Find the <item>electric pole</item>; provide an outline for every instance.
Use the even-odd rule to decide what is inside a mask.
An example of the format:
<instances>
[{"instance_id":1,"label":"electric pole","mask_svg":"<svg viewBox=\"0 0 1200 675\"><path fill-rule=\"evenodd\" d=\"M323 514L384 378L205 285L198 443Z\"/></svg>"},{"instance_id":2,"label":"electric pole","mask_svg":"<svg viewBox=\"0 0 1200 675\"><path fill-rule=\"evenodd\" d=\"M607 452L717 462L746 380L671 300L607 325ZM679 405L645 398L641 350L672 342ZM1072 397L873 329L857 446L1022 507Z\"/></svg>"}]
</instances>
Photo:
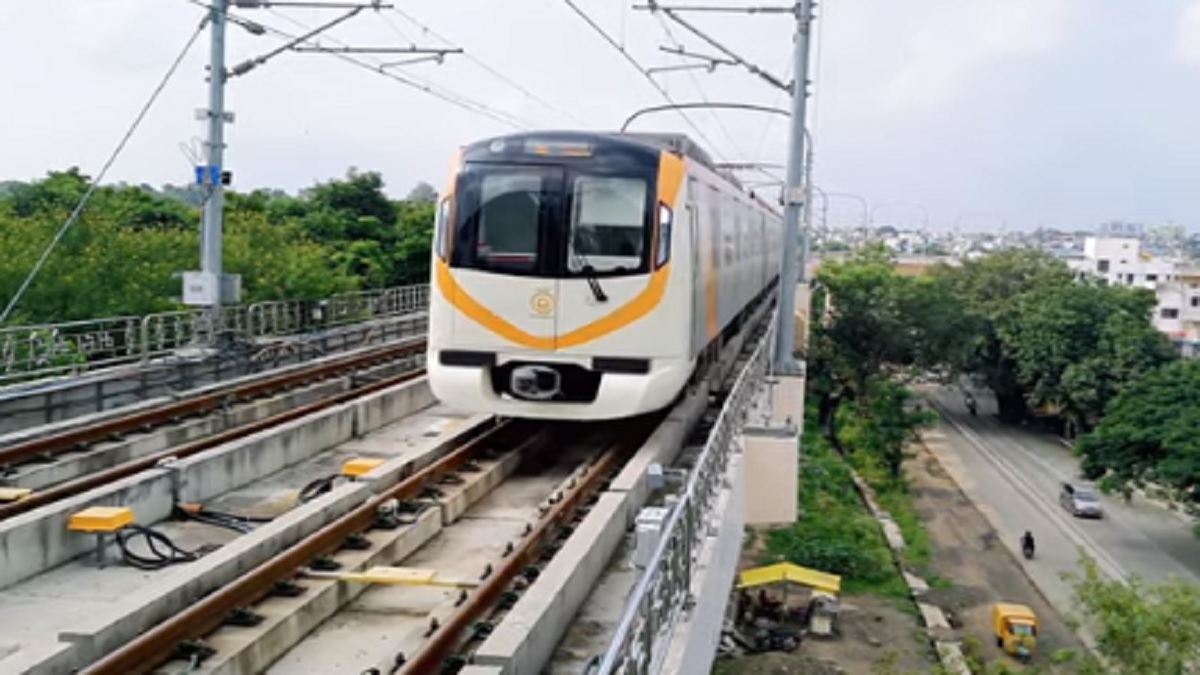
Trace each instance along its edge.
<instances>
[{"instance_id":1,"label":"electric pole","mask_svg":"<svg viewBox=\"0 0 1200 675\"><path fill-rule=\"evenodd\" d=\"M228 75L225 66L225 52L228 0L212 0L209 21L210 28L209 105L203 115L207 118L206 165L197 169L197 182L209 190L204 204L201 237L201 270L199 274L185 273L184 303L209 307L214 333L219 334L221 305L225 303L237 303L240 298L240 278L235 275L225 276L222 271L224 155L224 129L226 121L232 121L232 116L225 111L225 85Z\"/></svg>"},{"instance_id":2,"label":"electric pole","mask_svg":"<svg viewBox=\"0 0 1200 675\"><path fill-rule=\"evenodd\" d=\"M783 254L780 275L780 293L773 360L775 373L781 375L798 374L799 369L795 361L795 297L798 284L805 276L807 244L802 245L802 211L809 209L811 193L811 139L807 140L806 113L807 102L809 42L815 0L797 0L793 6L758 7L736 6L673 6L661 5L655 0L649 0L645 5L635 5L635 9L659 12L725 55L731 61L775 87L788 92L792 96L791 123L784 194L785 204L782 243ZM681 12L747 13L754 14L793 14L796 22L793 50L794 78L790 85L746 60L680 16Z\"/></svg>"},{"instance_id":3,"label":"electric pole","mask_svg":"<svg viewBox=\"0 0 1200 675\"><path fill-rule=\"evenodd\" d=\"M232 183L232 173L225 169L225 125L235 121L233 113L226 110L225 87L232 78L243 76L284 52L361 53L383 53L415 55L441 63L445 55L461 53L459 48L422 48L415 45L403 47L328 47L304 44L318 35L368 9L377 11L394 7L379 0L360 2L345 2L282 0L211 0L209 7L210 49L208 107L197 112L197 118L207 122L204 165L195 167L195 182L205 190L200 241L200 271L183 272L183 302L187 305L207 308L211 335L218 340L229 334L221 319L222 305L240 302L240 276L224 274L222 261L224 188ZM296 37L268 29L254 22L228 12L231 6L247 9L288 7L348 10L344 14ZM288 39L282 46L230 68L226 67L226 28L232 21L255 36L273 32ZM380 64L379 71L398 64Z\"/></svg>"},{"instance_id":4,"label":"electric pole","mask_svg":"<svg viewBox=\"0 0 1200 675\"><path fill-rule=\"evenodd\" d=\"M802 209L808 210L805 171L806 122L809 43L813 0L800 0L795 4L796 20L796 32L794 41L791 125L787 166L783 236L783 257L775 350L775 372L782 375L795 373L797 369L795 359L795 293L806 264L803 254L807 247L800 247Z\"/></svg>"}]
</instances>

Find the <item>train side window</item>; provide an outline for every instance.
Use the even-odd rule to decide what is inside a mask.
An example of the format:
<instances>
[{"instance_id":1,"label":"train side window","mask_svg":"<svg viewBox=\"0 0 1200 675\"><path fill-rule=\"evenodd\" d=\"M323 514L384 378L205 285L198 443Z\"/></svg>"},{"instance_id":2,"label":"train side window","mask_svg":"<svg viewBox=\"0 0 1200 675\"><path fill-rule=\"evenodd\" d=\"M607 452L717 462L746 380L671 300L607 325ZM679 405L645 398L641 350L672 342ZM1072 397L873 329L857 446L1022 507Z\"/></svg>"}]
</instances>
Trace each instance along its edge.
<instances>
[{"instance_id":1,"label":"train side window","mask_svg":"<svg viewBox=\"0 0 1200 675\"><path fill-rule=\"evenodd\" d=\"M436 216L435 225L435 244L434 249L441 260L446 261L449 256L449 243L452 239L447 231L450 220L451 197L446 197L441 200Z\"/></svg>"},{"instance_id":2,"label":"train side window","mask_svg":"<svg viewBox=\"0 0 1200 675\"><path fill-rule=\"evenodd\" d=\"M735 204L732 199L727 197L723 199L722 220L721 224L722 236L722 258L725 265L733 265L734 243L734 234L736 225L734 211Z\"/></svg>"},{"instance_id":3,"label":"train side window","mask_svg":"<svg viewBox=\"0 0 1200 675\"><path fill-rule=\"evenodd\" d=\"M720 196L715 187L710 187L708 207L710 216L709 227L709 256L714 269L720 267L720 256L719 252L720 244L720 217L719 200Z\"/></svg>"}]
</instances>

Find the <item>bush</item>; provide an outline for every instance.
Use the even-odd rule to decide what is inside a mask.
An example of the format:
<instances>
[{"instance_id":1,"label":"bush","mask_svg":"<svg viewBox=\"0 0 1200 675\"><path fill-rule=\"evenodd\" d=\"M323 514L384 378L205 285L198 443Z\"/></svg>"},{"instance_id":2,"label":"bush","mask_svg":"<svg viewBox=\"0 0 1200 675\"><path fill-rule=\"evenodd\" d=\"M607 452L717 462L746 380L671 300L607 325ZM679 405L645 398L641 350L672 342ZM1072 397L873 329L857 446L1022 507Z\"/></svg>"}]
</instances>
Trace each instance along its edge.
<instances>
[{"instance_id":1,"label":"bush","mask_svg":"<svg viewBox=\"0 0 1200 675\"><path fill-rule=\"evenodd\" d=\"M781 560L842 576L848 589L878 590L885 589L890 591L899 579L877 522L869 515L854 486L849 468L816 433L806 434L800 491L801 519L794 525L769 532L766 543L772 563Z\"/></svg>"}]
</instances>

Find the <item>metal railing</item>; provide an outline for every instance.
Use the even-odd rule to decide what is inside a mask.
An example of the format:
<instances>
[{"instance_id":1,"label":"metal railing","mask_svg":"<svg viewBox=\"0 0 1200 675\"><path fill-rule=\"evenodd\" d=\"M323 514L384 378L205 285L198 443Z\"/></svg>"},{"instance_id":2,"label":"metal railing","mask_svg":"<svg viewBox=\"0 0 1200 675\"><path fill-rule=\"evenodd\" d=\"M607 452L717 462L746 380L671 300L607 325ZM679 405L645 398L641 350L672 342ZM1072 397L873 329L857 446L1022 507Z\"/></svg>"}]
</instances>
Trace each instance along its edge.
<instances>
[{"instance_id":1,"label":"metal railing","mask_svg":"<svg viewBox=\"0 0 1200 675\"><path fill-rule=\"evenodd\" d=\"M749 408L763 385L770 366L775 321L773 316L753 353L742 369L709 434L704 447L689 474L685 489L675 502L655 551L627 602L620 623L598 666L589 668L589 675L646 675L659 672L678 621L692 604L691 589L693 569L715 515L718 497L726 482L730 457L739 449L739 439Z\"/></svg>"},{"instance_id":2,"label":"metal railing","mask_svg":"<svg viewBox=\"0 0 1200 675\"><path fill-rule=\"evenodd\" d=\"M428 306L428 285L422 284L378 290L338 294L326 299L310 301L271 301L223 308L217 324L205 310L195 309L157 313L144 316L126 316L50 324L0 328L0 386L18 382L79 373L125 364L146 362L188 347L211 343L219 333L247 340L296 335L406 314L425 311Z\"/></svg>"}]
</instances>

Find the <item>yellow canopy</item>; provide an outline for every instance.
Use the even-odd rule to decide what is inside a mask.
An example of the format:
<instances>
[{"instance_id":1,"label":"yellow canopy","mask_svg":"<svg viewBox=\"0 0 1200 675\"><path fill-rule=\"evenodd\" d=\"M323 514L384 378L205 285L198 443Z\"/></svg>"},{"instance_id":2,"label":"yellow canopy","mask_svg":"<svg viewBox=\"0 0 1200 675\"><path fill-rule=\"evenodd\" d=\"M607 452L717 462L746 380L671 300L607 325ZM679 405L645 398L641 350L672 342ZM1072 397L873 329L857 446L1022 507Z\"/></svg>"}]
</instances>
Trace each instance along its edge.
<instances>
[{"instance_id":1,"label":"yellow canopy","mask_svg":"<svg viewBox=\"0 0 1200 675\"><path fill-rule=\"evenodd\" d=\"M779 563L773 565L755 568L742 572L738 588L749 588L784 581L788 581L830 593L836 593L840 592L841 577L796 565L788 563Z\"/></svg>"}]
</instances>

